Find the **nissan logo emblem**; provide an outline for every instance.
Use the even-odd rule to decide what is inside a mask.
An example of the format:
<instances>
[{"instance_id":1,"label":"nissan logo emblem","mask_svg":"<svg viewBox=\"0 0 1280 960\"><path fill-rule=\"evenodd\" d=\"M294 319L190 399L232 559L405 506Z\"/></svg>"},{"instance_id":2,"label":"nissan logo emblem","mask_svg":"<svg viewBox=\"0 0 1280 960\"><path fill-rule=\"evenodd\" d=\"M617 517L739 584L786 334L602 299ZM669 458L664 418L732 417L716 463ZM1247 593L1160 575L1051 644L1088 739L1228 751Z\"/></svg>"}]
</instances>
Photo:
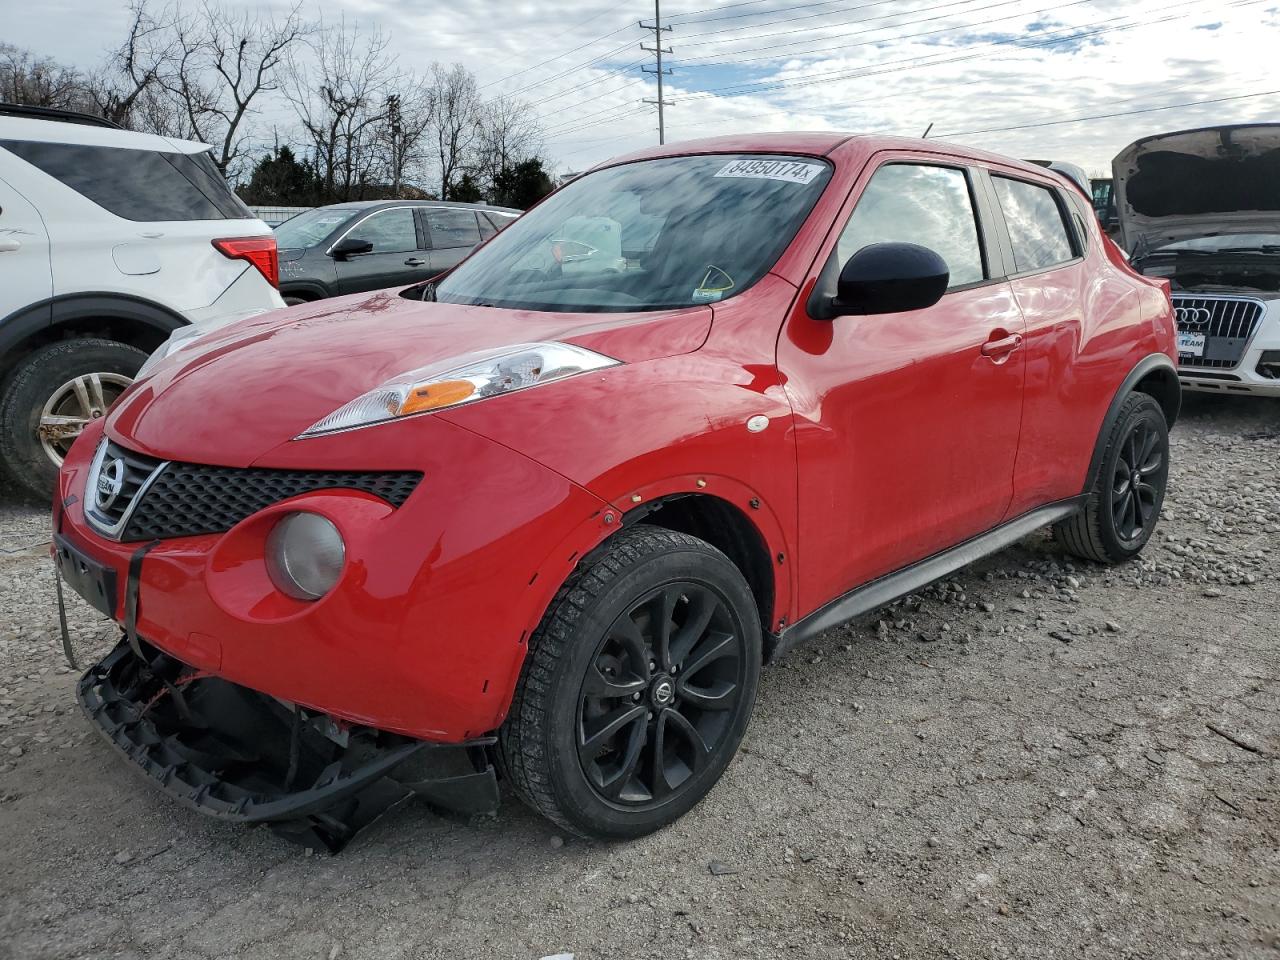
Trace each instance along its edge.
<instances>
[{"instance_id":1,"label":"nissan logo emblem","mask_svg":"<svg viewBox=\"0 0 1280 960\"><path fill-rule=\"evenodd\" d=\"M99 509L108 510L113 506L123 490L126 467L125 462L121 459L112 459L103 463L98 477L96 491L96 502Z\"/></svg>"},{"instance_id":2,"label":"nissan logo emblem","mask_svg":"<svg viewBox=\"0 0 1280 960\"><path fill-rule=\"evenodd\" d=\"M1207 324L1212 318L1212 312L1206 307L1196 307L1176 306L1175 311L1176 322L1181 326L1197 326Z\"/></svg>"}]
</instances>

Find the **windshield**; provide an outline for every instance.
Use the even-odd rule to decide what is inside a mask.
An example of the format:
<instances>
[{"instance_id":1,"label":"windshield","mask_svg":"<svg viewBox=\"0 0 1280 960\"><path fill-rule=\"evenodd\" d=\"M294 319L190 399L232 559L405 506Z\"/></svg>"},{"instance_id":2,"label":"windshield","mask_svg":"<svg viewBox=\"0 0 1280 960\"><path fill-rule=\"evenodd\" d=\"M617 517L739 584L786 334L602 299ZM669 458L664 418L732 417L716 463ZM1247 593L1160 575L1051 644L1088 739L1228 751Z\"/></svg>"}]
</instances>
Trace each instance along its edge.
<instances>
[{"instance_id":1,"label":"windshield","mask_svg":"<svg viewBox=\"0 0 1280 960\"><path fill-rule=\"evenodd\" d=\"M435 299L442 302L568 312L624 312L675 308L721 301L746 290L773 266L815 203L830 176L830 165L817 159L758 155L716 155L657 159L613 167L583 176L513 223L436 285Z\"/></svg>"},{"instance_id":2,"label":"windshield","mask_svg":"<svg viewBox=\"0 0 1280 960\"><path fill-rule=\"evenodd\" d=\"M355 211L348 209L319 208L298 214L274 228L278 247L282 249L291 248L308 248L314 246L323 240L336 228L351 218Z\"/></svg>"}]
</instances>

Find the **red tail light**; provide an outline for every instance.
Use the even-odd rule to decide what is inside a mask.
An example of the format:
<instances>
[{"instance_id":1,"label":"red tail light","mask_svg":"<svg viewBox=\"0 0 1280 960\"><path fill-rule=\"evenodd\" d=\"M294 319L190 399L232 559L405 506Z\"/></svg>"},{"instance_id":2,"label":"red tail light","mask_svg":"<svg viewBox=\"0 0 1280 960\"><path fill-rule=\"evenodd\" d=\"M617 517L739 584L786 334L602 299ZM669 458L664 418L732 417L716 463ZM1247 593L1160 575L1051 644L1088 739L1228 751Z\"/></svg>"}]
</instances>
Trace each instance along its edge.
<instances>
[{"instance_id":1,"label":"red tail light","mask_svg":"<svg viewBox=\"0 0 1280 960\"><path fill-rule=\"evenodd\" d=\"M212 245L227 258L244 260L252 264L273 287L278 287L279 265L276 241L274 236L235 238L213 240Z\"/></svg>"}]
</instances>

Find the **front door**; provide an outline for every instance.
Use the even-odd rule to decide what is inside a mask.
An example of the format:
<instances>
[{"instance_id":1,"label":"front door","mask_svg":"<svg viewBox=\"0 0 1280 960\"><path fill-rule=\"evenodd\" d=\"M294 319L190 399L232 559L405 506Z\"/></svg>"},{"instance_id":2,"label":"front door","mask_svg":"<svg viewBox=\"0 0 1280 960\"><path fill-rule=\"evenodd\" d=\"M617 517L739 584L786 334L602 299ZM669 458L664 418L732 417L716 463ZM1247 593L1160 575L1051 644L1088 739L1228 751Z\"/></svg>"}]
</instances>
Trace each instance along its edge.
<instances>
[{"instance_id":1,"label":"front door","mask_svg":"<svg viewBox=\"0 0 1280 960\"><path fill-rule=\"evenodd\" d=\"M31 204L4 181L0 181L0 324L11 314L34 304L49 300L52 295L52 279L48 238L42 219Z\"/></svg>"},{"instance_id":2,"label":"front door","mask_svg":"<svg viewBox=\"0 0 1280 960\"><path fill-rule=\"evenodd\" d=\"M950 288L936 306L913 312L814 320L801 297L779 342L778 363L795 411L799 482L800 609L804 614L859 585L928 557L1001 523L1010 502L1020 423L1024 374L1023 321L1002 269L986 265L998 256L980 229L971 170L895 156L864 177L856 205L830 253L842 264L864 245L900 240L928 247L944 257L950 269Z\"/></svg>"},{"instance_id":3,"label":"front door","mask_svg":"<svg viewBox=\"0 0 1280 960\"><path fill-rule=\"evenodd\" d=\"M335 262L339 292L344 294L404 285L431 278L428 254L421 243L412 207L395 207L378 211L364 218L344 236L348 239L366 240L374 245L370 252Z\"/></svg>"}]
</instances>

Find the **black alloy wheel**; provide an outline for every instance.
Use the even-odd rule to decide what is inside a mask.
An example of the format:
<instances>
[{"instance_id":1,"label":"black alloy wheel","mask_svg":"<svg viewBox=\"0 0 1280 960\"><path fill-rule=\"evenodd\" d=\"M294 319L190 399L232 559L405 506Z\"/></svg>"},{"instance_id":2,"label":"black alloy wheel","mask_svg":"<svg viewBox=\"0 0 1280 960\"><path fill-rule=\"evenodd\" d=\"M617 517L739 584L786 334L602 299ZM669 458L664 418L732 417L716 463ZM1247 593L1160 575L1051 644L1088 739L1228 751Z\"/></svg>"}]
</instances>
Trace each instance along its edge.
<instances>
[{"instance_id":1,"label":"black alloy wheel","mask_svg":"<svg viewBox=\"0 0 1280 960\"><path fill-rule=\"evenodd\" d=\"M705 585L689 582L672 582L647 593L614 621L591 659L580 693L577 728L577 753L587 780L603 799L628 807L652 807L680 791L705 769L730 730L732 714L742 694L741 665L746 652L743 638L737 634L726 601Z\"/></svg>"},{"instance_id":2,"label":"black alloy wheel","mask_svg":"<svg viewBox=\"0 0 1280 960\"><path fill-rule=\"evenodd\" d=\"M507 718L498 732L498 766L518 796L537 811L578 836L628 840L651 832L677 820L713 788L731 761L750 721L762 662L762 629L755 599L741 571L724 553L702 540L676 531L641 524L619 531L582 559L557 593L532 636Z\"/></svg>"},{"instance_id":3,"label":"black alloy wheel","mask_svg":"<svg viewBox=\"0 0 1280 960\"><path fill-rule=\"evenodd\" d=\"M1119 563L1135 557L1149 540L1158 521L1168 481L1170 458L1167 422L1160 404L1148 394L1132 393L1123 400L1115 417L1107 423L1099 440L1100 464L1079 512L1054 525L1054 536L1068 551L1079 557L1101 563Z\"/></svg>"},{"instance_id":4,"label":"black alloy wheel","mask_svg":"<svg viewBox=\"0 0 1280 960\"><path fill-rule=\"evenodd\" d=\"M1153 525L1162 498L1166 460L1162 439L1151 420L1140 419L1135 422L1124 438L1112 472L1111 509L1115 531L1122 541L1136 541Z\"/></svg>"}]
</instances>

